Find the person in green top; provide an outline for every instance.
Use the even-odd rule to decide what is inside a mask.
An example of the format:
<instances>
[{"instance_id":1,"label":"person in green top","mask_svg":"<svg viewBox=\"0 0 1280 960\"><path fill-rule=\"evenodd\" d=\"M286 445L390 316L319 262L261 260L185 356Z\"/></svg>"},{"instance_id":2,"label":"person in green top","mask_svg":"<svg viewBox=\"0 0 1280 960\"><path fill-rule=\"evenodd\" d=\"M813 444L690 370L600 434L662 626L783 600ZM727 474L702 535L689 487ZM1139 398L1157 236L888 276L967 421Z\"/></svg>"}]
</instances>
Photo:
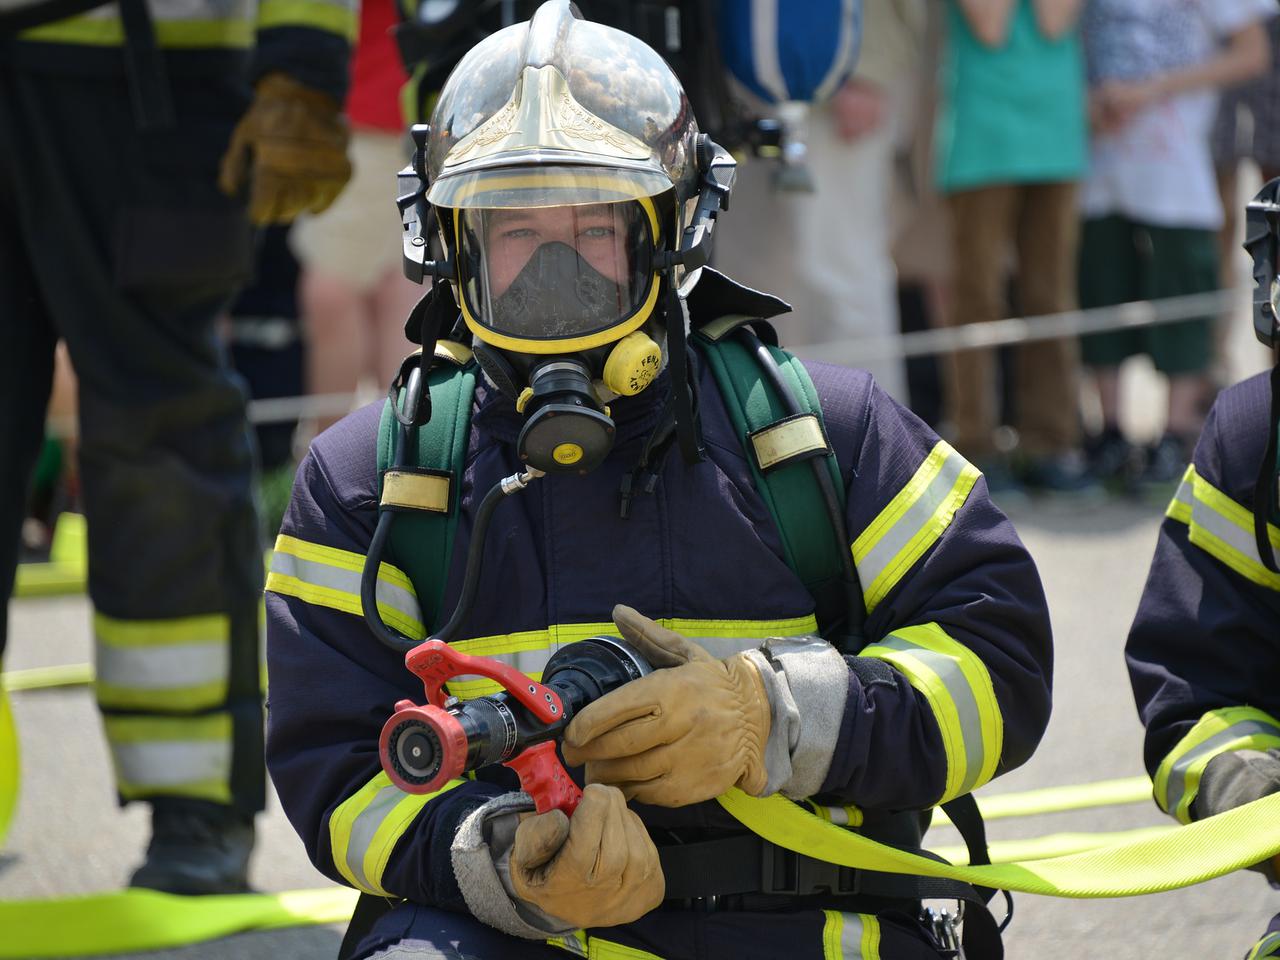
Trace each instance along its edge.
<instances>
[{"instance_id":1,"label":"person in green top","mask_svg":"<svg viewBox=\"0 0 1280 960\"><path fill-rule=\"evenodd\" d=\"M1084 67L1076 24L1083 0L949 0L938 118L936 176L950 212L956 272L951 324L985 322L1010 314L1004 295L1012 278L1017 311L1029 315L1056 313L1073 307L1077 236L1076 189L1087 162L1087 129ZM1092 487L1079 452L1080 437L1076 399L1078 360L1075 344L1064 339L1021 344L1016 351L1016 423L1019 439L1018 458L1011 464L997 447L998 408L994 357L990 349L954 353L946 362L948 418L955 429L957 446L981 465L994 489L1015 487L1019 481L1034 489L1077 491Z\"/></svg>"}]
</instances>

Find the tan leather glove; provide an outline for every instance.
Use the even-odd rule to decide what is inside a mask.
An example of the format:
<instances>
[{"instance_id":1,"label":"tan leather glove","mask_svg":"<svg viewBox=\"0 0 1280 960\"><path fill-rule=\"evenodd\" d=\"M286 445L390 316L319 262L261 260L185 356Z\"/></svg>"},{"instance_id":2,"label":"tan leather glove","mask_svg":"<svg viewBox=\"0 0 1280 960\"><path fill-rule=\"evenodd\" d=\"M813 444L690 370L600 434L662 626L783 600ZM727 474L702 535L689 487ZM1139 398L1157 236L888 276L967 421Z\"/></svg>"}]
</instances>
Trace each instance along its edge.
<instances>
[{"instance_id":1,"label":"tan leather glove","mask_svg":"<svg viewBox=\"0 0 1280 960\"><path fill-rule=\"evenodd\" d=\"M617 785L628 798L669 807L684 806L716 797L735 785L753 796L762 793L768 780L764 757L771 721L770 704L757 668L742 653L720 661L696 644L625 606L617 605L612 616L623 637L659 669L612 692L582 710L567 727L563 745L564 758L572 765L585 764L588 781Z\"/></svg>"},{"instance_id":2,"label":"tan leather glove","mask_svg":"<svg viewBox=\"0 0 1280 960\"><path fill-rule=\"evenodd\" d=\"M665 883L656 849L639 817L627 807L622 793L615 788L594 784L587 786L572 819L557 809L545 814L526 816L517 829L509 862L511 883L516 895L554 917L581 928L613 926L634 921L658 906L664 897Z\"/></svg>"},{"instance_id":3,"label":"tan leather glove","mask_svg":"<svg viewBox=\"0 0 1280 960\"><path fill-rule=\"evenodd\" d=\"M249 184L249 216L258 225L289 222L302 212L319 213L331 204L351 177L351 166L346 153L350 134L339 103L330 96L308 87L279 72L264 76L256 85L253 101L233 132L229 146L222 159L218 187L229 196L237 196Z\"/></svg>"}]
</instances>

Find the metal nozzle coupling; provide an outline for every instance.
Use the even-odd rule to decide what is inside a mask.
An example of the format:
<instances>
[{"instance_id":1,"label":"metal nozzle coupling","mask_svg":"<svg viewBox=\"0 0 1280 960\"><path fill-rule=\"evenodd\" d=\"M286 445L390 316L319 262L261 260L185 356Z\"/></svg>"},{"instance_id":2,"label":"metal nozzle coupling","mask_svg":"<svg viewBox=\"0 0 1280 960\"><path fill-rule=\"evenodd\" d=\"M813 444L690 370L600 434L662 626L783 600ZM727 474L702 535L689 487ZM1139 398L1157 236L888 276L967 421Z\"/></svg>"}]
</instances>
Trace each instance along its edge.
<instances>
[{"instance_id":1,"label":"metal nozzle coupling","mask_svg":"<svg viewBox=\"0 0 1280 960\"><path fill-rule=\"evenodd\" d=\"M500 484L503 494L509 496L525 489L532 480L545 476L544 472L529 466L524 472L511 475L501 480Z\"/></svg>"}]
</instances>

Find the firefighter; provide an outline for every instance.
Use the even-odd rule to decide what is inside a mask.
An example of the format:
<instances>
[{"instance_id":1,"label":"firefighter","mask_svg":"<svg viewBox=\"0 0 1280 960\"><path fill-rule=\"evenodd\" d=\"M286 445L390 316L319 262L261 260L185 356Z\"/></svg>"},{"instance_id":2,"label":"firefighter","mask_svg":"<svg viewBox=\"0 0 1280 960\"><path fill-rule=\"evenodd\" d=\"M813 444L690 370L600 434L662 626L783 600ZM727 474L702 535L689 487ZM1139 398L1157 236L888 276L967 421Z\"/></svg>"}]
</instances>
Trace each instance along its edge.
<instances>
[{"instance_id":1,"label":"firefighter","mask_svg":"<svg viewBox=\"0 0 1280 960\"><path fill-rule=\"evenodd\" d=\"M0 591L9 597L28 482L40 444L57 338L65 339L79 380L82 490L89 528L89 593L94 606L96 686L120 801L151 805L151 842L131 885L184 894L245 892L254 816L265 803L259 633L262 554L252 492L254 459L242 390L215 335L215 320L250 271L255 223L275 222L328 204L348 177L345 127L339 112L354 14L344 0L251 3L19 0L0 11L0 380L0 503L4 504Z\"/></svg>"},{"instance_id":2,"label":"firefighter","mask_svg":"<svg viewBox=\"0 0 1280 960\"><path fill-rule=\"evenodd\" d=\"M1274 554L1280 542L1280 512L1277 507L1277 429L1280 422L1280 362L1272 369L1226 389L1216 399L1161 528L1152 566L1126 646L1126 659L1140 717L1145 727L1144 757L1158 806L1183 824L1213 816L1280 790L1280 694L1272 681L1280 667L1276 628L1280 610L1280 578ZM1255 258L1255 334L1273 353L1280 344L1280 285L1276 284L1277 251L1280 247L1280 179L1269 182L1247 208L1246 246ZM1280 916L1276 917L1249 957L1280 957ZM1254 867L1276 886L1276 862L1268 861Z\"/></svg>"},{"instance_id":3,"label":"firefighter","mask_svg":"<svg viewBox=\"0 0 1280 960\"><path fill-rule=\"evenodd\" d=\"M709 336L785 312L785 304L698 266L727 155L701 137L678 81L656 53L631 36L580 18L566 0L550 0L531 19L489 36L463 58L441 92L420 164L444 246L425 269L438 280L408 324L441 386L481 371L460 404L432 387L430 428L459 441L456 474L419 460L382 472L395 419L375 406L354 413L317 438L300 468L267 581L269 708L267 764L286 812L320 871L395 908L369 920L347 955L446 957L778 957L951 957L920 916L920 887L798 856L752 835L711 799L735 785L756 796L781 793L882 841L918 846L927 811L1026 761L1044 732L1050 707L1051 634L1042 588L1033 563L972 465L858 371L806 363L825 425L783 417L751 456L712 369ZM537 678L555 649L598 633L620 635L659 669L586 707L567 730L563 755L591 780L575 813L537 813L509 770L490 766L431 795L403 792L379 766L379 732L399 701L421 696L422 684L365 624L376 605L376 622L418 639L438 630L468 654L491 656ZM811 542L848 527L834 553L856 563L855 608L836 616L798 573L763 490L775 457L804 472L813 452L826 452L843 488ZM400 509L453 532L387 538L385 522ZM493 692L492 682L476 676L451 679L448 692L463 699ZM490 495L541 474L495 508Z\"/></svg>"}]
</instances>

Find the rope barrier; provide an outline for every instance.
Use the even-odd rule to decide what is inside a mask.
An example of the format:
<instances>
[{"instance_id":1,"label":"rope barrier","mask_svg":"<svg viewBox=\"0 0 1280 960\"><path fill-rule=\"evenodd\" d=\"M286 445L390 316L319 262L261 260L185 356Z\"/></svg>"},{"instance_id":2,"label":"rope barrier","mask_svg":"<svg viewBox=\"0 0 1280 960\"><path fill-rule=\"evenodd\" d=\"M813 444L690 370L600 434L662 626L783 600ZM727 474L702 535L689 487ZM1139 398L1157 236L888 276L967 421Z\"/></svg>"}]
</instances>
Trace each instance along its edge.
<instances>
[{"instance_id":1,"label":"rope barrier","mask_svg":"<svg viewBox=\"0 0 1280 960\"><path fill-rule=\"evenodd\" d=\"M856 366L872 359L908 358L981 348L993 348L1028 342L1119 330L1157 326L1218 315L1238 307L1249 297L1249 287L1240 287L1156 300L1136 301L1113 306L1022 318L1010 318L874 338L847 338L822 344L789 348L799 356L840 364Z\"/></svg>"}]
</instances>

